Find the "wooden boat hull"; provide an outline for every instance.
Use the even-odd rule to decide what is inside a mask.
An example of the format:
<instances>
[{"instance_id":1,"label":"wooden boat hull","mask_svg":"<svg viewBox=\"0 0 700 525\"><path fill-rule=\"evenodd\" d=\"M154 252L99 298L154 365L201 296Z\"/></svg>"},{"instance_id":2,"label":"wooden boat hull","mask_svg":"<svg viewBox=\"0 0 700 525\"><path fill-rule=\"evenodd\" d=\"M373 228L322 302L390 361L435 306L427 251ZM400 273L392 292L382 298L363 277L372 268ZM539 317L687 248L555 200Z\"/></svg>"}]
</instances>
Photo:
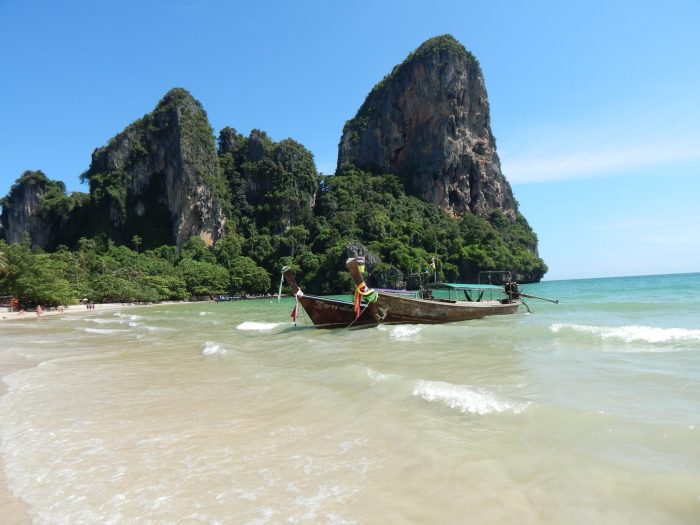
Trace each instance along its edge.
<instances>
[{"instance_id":1,"label":"wooden boat hull","mask_svg":"<svg viewBox=\"0 0 700 525\"><path fill-rule=\"evenodd\" d=\"M413 298L385 293L379 293L376 303L378 315L381 323L392 324L402 323L411 324L436 324L472 320L494 315L504 315L516 313L521 303L517 301L504 304L498 301L471 302L465 301L449 301Z\"/></svg>"},{"instance_id":2,"label":"wooden boat hull","mask_svg":"<svg viewBox=\"0 0 700 525\"><path fill-rule=\"evenodd\" d=\"M413 298L402 295L373 291L377 298L369 303L367 308L377 323L392 324L404 323L409 324L434 324L456 322L482 318L487 316L513 314L517 311L522 302L516 300L462 301L457 301L429 298L430 299ZM352 278L359 290L368 290L364 282L357 262L355 258L349 258L346 264Z\"/></svg>"},{"instance_id":3,"label":"wooden boat hull","mask_svg":"<svg viewBox=\"0 0 700 525\"><path fill-rule=\"evenodd\" d=\"M375 316L371 316L368 308L363 305L359 317L355 318L354 303L335 299L304 294L298 286L290 267L286 266L282 270L283 276L298 301L316 328L344 328L376 324Z\"/></svg>"},{"instance_id":4,"label":"wooden boat hull","mask_svg":"<svg viewBox=\"0 0 700 525\"><path fill-rule=\"evenodd\" d=\"M366 305L363 305L359 318L355 319L354 304L351 302L315 296L304 295L297 299L316 328L326 329L327 328L340 328L364 326L377 324L374 318L368 312Z\"/></svg>"},{"instance_id":5,"label":"wooden boat hull","mask_svg":"<svg viewBox=\"0 0 700 525\"><path fill-rule=\"evenodd\" d=\"M299 288L289 267L283 267L283 275L294 295L316 328L324 329L369 326L380 324L432 324L456 322L482 318L486 316L512 314L522 305L520 301L501 302L497 301L456 301L436 299L421 299L383 292L377 293L376 300L362 305L359 317L355 317L354 302L304 294ZM348 267L353 278L360 289L366 289L355 260L350 258Z\"/></svg>"}]
</instances>

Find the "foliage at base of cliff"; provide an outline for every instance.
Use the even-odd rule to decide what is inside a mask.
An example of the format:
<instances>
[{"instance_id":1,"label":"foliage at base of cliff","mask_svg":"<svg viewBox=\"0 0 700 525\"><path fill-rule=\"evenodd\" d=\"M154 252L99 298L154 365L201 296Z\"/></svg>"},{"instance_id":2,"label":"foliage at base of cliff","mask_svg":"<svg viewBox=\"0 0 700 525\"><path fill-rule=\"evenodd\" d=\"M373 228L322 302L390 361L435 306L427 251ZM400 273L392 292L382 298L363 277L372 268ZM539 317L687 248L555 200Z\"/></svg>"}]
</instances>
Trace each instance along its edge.
<instances>
[{"instance_id":1,"label":"foliage at base of cliff","mask_svg":"<svg viewBox=\"0 0 700 525\"><path fill-rule=\"evenodd\" d=\"M222 161L233 192L240 198L227 235L208 248L199 237L193 237L181 249L167 245L140 253L141 239L135 234L128 246L114 244L104 234L81 239L70 249L62 245L51 254L31 249L28 243L0 244L0 250L5 256L7 269L0 279L0 295L12 294L29 303L66 304L82 298L106 302L176 300L189 298L269 292L276 285L282 265L292 266L301 287L315 293L347 293L353 288L345 266L349 246L358 246L379 263L367 266L375 286L397 286L402 273L426 272L432 257L436 258L438 279L453 282L474 282L481 270L510 270L518 281L538 281L548 269L537 253L537 237L521 214L515 221L496 211L487 219L469 213L456 220L439 209L405 193L402 181L393 175L373 175L346 165L336 176L320 176L309 170L308 162L276 164L269 155L237 164L232 155L224 154ZM286 181L285 185L273 184L247 196L240 170L253 177ZM304 151L293 141L278 145L270 142L270 151L281 149L304 160ZM313 209L310 205L312 179L317 187ZM247 139L237 138L244 147ZM291 165L302 166L296 172Z\"/></svg>"},{"instance_id":2,"label":"foliage at base of cliff","mask_svg":"<svg viewBox=\"0 0 700 525\"><path fill-rule=\"evenodd\" d=\"M98 242L92 239L81 239L78 250L72 251L63 246L51 253L31 248L27 243L7 244L0 240L2 267L0 274L0 296L9 295L18 298L22 307L31 307L37 304L52 306L74 304L83 299L95 302L153 302L167 300L180 300L229 294L257 294L266 292L272 287L268 273L246 257L235 256L234 260L227 259L223 251L217 252L206 247L201 239L193 238L181 250L171 245L140 253L126 246Z\"/></svg>"},{"instance_id":3,"label":"foliage at base of cliff","mask_svg":"<svg viewBox=\"0 0 700 525\"><path fill-rule=\"evenodd\" d=\"M487 219L466 213L461 219L455 219L433 206L405 193L402 182L396 177L389 175L373 175L346 165L336 176L324 178L321 182L321 190L316 203L314 221L309 225L311 242L307 247L318 262L315 277L309 264L303 264L308 257L303 253L295 257L290 266L306 270L304 279L327 292L339 291L333 287L339 283L338 271L343 272L347 245L359 241L368 251L381 259L382 264L375 268L377 274L418 273L426 270L432 257L436 257L438 278L448 281L475 281L481 270L509 270L520 281L537 281L543 276L548 268L536 253L537 237L520 214L515 222L496 211ZM392 286L397 283L379 282L383 286Z\"/></svg>"}]
</instances>

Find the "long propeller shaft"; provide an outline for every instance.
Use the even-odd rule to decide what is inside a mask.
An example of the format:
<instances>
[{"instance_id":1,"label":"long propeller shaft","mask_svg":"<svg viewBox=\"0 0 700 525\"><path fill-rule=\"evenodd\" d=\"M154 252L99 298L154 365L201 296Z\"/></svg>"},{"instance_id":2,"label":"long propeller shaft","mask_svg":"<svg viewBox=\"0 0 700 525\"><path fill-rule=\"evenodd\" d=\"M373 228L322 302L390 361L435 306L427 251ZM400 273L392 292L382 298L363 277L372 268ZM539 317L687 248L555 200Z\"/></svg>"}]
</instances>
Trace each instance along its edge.
<instances>
[{"instance_id":1,"label":"long propeller shaft","mask_svg":"<svg viewBox=\"0 0 700 525\"><path fill-rule=\"evenodd\" d=\"M527 294L523 293L519 293L520 296L534 299L541 300L557 304L559 303L559 300L554 300L540 297Z\"/></svg>"}]
</instances>

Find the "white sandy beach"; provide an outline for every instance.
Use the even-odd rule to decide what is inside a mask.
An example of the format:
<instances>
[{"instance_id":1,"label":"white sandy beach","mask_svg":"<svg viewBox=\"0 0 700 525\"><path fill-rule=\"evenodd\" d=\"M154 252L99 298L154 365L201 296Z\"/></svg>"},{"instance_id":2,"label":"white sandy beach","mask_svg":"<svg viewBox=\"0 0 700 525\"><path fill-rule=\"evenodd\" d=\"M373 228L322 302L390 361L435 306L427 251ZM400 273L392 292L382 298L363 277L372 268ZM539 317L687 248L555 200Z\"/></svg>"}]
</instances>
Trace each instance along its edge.
<instances>
[{"instance_id":1,"label":"white sandy beach","mask_svg":"<svg viewBox=\"0 0 700 525\"><path fill-rule=\"evenodd\" d=\"M107 303L103 304L95 304L93 309L89 309L84 305L71 305L66 307L62 310L56 309L44 309L39 319L42 318L68 314L72 315L93 313L98 310L115 310L137 306L154 306L152 305L139 305L123 303ZM37 321L38 319L36 312L32 310L21 312L14 312L8 311L5 307L4 311L0 311L0 321L9 321L28 320Z\"/></svg>"}]
</instances>

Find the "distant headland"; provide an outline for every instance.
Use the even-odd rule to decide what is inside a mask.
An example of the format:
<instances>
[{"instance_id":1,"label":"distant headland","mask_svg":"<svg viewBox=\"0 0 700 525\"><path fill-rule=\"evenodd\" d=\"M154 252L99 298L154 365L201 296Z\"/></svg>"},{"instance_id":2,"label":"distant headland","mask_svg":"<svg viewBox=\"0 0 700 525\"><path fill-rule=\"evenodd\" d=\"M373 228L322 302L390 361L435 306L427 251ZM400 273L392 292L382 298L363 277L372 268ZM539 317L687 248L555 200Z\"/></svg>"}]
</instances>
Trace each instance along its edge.
<instances>
[{"instance_id":1,"label":"distant headland","mask_svg":"<svg viewBox=\"0 0 700 525\"><path fill-rule=\"evenodd\" d=\"M95 149L89 169L78 177L89 185L89 193L66 193L64 183L52 180L40 171L25 171L1 201L0 230L0 294L31 295L22 279L26 272L47 276L44 286L61 289L57 296L85 296L97 301L182 299L189 296L270 292L284 264L295 268L305 288L320 293L344 292L351 284L343 264L347 255L364 254L376 286L395 287L405 273L422 271L434 257L440 278L449 281L470 281L482 270L510 270L520 282L538 282L548 269L537 252L537 237L521 213L501 168L490 123L490 109L482 73L477 59L449 34L427 40L373 88L354 117L346 122L339 144L337 172L332 176L318 174L312 153L291 137L277 142L260 130L253 130L247 137L226 126L216 139L204 108L185 88L175 88L166 93L153 110L114 136L105 146Z\"/></svg>"}]
</instances>

